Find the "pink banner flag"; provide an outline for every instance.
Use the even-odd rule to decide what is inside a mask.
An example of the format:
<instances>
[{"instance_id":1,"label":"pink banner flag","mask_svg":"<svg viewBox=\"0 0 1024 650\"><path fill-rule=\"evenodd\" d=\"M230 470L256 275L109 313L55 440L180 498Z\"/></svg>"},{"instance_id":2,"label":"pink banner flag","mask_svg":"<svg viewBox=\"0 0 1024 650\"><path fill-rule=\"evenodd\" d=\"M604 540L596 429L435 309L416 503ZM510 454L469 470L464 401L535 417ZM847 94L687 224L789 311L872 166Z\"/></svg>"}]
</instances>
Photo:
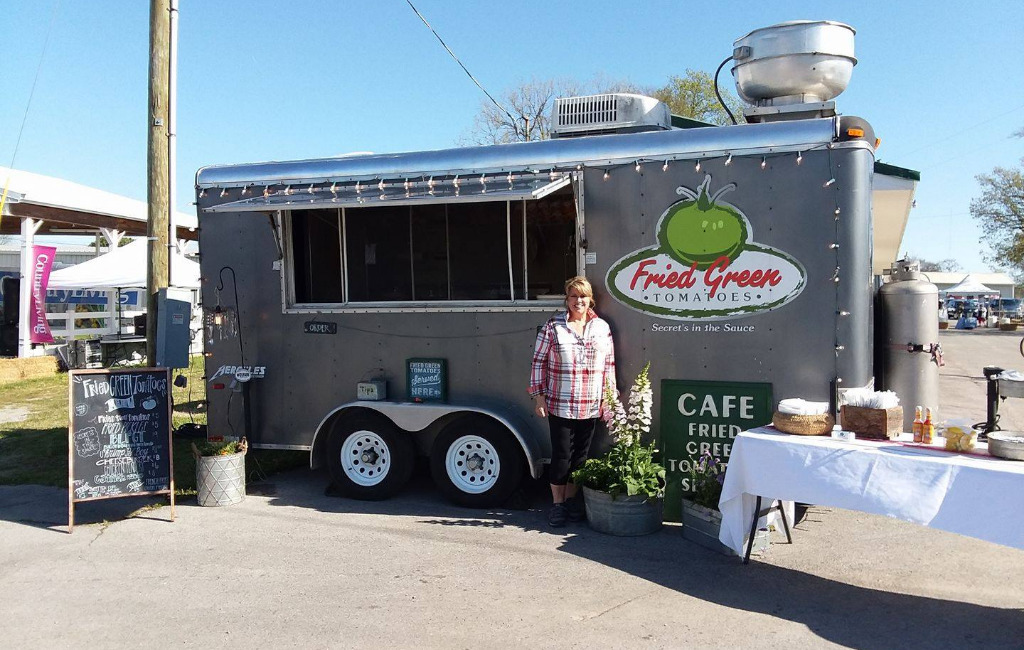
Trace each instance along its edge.
<instances>
[{"instance_id":1,"label":"pink banner flag","mask_svg":"<svg viewBox=\"0 0 1024 650\"><path fill-rule=\"evenodd\" d=\"M30 319L30 342L35 343L54 343L46 317L45 302L48 282L53 262L57 249L53 247L33 245L32 249Z\"/></svg>"}]
</instances>

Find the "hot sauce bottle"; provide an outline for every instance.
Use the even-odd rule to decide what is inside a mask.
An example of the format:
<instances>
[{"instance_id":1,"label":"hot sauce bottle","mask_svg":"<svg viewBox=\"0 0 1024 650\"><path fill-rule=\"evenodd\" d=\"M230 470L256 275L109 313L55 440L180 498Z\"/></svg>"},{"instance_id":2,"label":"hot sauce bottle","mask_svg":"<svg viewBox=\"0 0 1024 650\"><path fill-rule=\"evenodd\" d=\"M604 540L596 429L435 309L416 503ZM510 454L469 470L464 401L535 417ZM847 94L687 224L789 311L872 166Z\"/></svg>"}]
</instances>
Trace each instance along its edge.
<instances>
[{"instance_id":1,"label":"hot sauce bottle","mask_svg":"<svg viewBox=\"0 0 1024 650\"><path fill-rule=\"evenodd\" d=\"M922 442L923 432L922 407L918 405L915 409L915 418L912 425L913 440L916 444Z\"/></svg>"},{"instance_id":2,"label":"hot sauce bottle","mask_svg":"<svg viewBox=\"0 0 1024 650\"><path fill-rule=\"evenodd\" d=\"M934 436L934 426L932 418L932 409L927 407L925 419L922 426L922 438L921 442L924 444L932 444Z\"/></svg>"}]
</instances>

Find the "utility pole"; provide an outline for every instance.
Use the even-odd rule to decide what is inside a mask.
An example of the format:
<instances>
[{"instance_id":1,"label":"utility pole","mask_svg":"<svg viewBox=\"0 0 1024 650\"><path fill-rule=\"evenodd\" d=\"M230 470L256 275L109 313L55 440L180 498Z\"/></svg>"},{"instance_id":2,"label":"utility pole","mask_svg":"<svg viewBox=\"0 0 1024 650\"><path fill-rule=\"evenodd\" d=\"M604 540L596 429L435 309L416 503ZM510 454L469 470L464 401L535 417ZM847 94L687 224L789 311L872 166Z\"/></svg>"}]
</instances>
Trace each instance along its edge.
<instances>
[{"instance_id":1,"label":"utility pole","mask_svg":"<svg viewBox=\"0 0 1024 650\"><path fill-rule=\"evenodd\" d=\"M150 0L150 50L149 69L148 120L147 192L148 210L147 238L148 242L146 351L148 365L155 365L158 318L158 292L169 285L168 259L169 227L168 95L169 78L170 0Z\"/></svg>"}]
</instances>

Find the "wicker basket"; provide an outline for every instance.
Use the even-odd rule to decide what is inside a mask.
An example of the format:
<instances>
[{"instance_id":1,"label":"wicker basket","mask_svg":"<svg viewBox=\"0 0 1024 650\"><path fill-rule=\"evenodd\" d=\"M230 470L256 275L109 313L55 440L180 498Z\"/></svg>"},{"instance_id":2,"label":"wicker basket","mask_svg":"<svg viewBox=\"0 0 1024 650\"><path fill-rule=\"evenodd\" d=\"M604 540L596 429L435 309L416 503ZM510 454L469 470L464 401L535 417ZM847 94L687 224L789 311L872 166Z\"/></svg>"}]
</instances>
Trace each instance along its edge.
<instances>
[{"instance_id":1,"label":"wicker basket","mask_svg":"<svg viewBox=\"0 0 1024 650\"><path fill-rule=\"evenodd\" d=\"M779 430L787 433L799 435L823 435L831 432L834 425L834 419L830 414L812 415L792 415L779 412L775 412L773 416L773 426Z\"/></svg>"}]
</instances>

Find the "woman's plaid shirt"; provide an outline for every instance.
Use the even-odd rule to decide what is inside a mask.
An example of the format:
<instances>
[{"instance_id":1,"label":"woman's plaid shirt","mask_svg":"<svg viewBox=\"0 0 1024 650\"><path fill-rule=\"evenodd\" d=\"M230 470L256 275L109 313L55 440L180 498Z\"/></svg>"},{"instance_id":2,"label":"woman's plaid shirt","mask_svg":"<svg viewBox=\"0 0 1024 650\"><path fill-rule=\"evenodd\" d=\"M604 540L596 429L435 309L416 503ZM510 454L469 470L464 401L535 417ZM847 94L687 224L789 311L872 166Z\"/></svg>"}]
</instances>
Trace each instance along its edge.
<instances>
[{"instance_id":1,"label":"woman's plaid shirt","mask_svg":"<svg viewBox=\"0 0 1024 650\"><path fill-rule=\"evenodd\" d=\"M568 325L568 312L551 318L538 333L532 364L529 391L531 396L544 395L548 412L559 417L570 419L583 419L599 417L605 381L609 382L616 391L614 348L611 332L607 323L590 310L582 337L576 334Z\"/></svg>"}]
</instances>

